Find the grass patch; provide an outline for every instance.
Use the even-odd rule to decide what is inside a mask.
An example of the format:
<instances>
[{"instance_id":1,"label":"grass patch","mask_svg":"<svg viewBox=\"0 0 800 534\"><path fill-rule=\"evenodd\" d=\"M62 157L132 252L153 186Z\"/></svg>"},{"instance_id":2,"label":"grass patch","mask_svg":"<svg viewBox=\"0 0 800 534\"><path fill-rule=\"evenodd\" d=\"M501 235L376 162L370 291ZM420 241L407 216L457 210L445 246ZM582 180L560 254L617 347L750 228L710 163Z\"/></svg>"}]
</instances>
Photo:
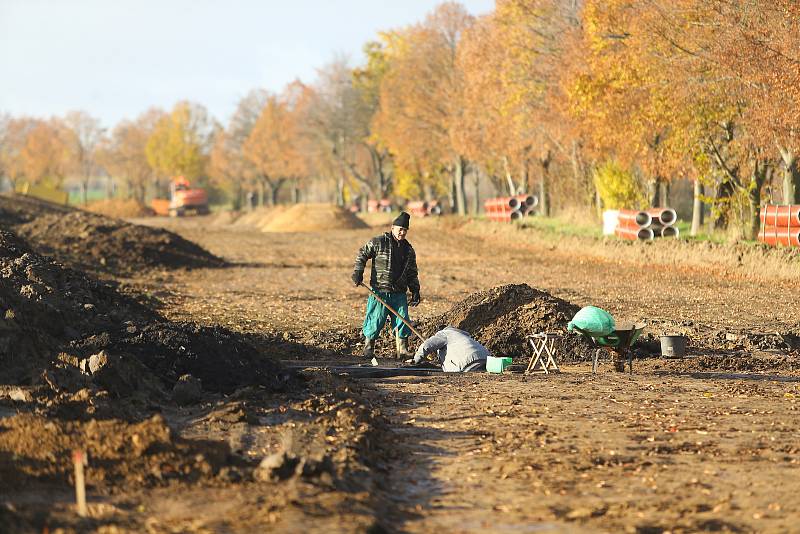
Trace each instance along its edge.
<instances>
[{"instance_id":1,"label":"grass patch","mask_svg":"<svg viewBox=\"0 0 800 534\"><path fill-rule=\"evenodd\" d=\"M603 237L601 224L591 221L583 222L557 217L532 216L534 217L527 217L518 223L519 227L525 229L532 229L546 234L550 234L556 236L569 236L599 238Z\"/></svg>"}]
</instances>

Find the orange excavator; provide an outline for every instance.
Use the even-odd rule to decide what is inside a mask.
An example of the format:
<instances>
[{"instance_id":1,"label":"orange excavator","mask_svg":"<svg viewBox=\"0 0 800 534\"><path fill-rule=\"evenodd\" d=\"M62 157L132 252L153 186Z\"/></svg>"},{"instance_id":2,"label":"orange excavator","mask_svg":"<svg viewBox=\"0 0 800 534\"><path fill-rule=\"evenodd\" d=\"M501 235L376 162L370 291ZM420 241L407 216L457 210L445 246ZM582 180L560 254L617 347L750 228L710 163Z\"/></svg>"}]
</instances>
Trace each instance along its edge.
<instances>
[{"instance_id":1,"label":"orange excavator","mask_svg":"<svg viewBox=\"0 0 800 534\"><path fill-rule=\"evenodd\" d=\"M209 213L208 198L206 191L201 188L193 188L188 180L182 176L177 176L170 181L170 199L153 199L151 206L157 215L168 215L171 217L178 217L193 213L199 215L204 215Z\"/></svg>"}]
</instances>

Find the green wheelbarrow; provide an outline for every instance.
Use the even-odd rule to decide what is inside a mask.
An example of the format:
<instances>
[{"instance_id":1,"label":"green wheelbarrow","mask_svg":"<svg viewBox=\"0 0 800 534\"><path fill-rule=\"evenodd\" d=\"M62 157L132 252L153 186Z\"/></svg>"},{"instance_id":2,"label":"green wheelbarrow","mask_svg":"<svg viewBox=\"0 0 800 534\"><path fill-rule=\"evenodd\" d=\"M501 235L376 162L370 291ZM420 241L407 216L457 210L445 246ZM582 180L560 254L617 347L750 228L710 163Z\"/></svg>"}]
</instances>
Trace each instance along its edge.
<instances>
[{"instance_id":1,"label":"green wheelbarrow","mask_svg":"<svg viewBox=\"0 0 800 534\"><path fill-rule=\"evenodd\" d=\"M615 327L614 331L609 334L601 336L595 335L574 325L572 329L591 341L594 346L598 347L593 356L592 372L596 373L600 354L603 349L608 349L616 353L619 357L617 371L624 371L625 360L627 360L630 374L632 371L632 354L631 346L639 337L646 326L646 323L621 323Z\"/></svg>"}]
</instances>

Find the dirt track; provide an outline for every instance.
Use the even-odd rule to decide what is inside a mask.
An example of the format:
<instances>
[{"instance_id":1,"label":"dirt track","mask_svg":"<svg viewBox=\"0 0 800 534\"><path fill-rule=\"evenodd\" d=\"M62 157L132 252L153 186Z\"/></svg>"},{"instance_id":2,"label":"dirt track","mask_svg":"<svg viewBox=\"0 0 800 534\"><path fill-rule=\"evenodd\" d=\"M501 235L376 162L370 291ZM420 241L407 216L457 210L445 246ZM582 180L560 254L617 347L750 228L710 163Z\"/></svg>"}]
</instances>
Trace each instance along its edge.
<instances>
[{"instance_id":1,"label":"dirt track","mask_svg":"<svg viewBox=\"0 0 800 534\"><path fill-rule=\"evenodd\" d=\"M647 319L651 334L680 329L691 336L692 357L684 360L637 359L633 376L613 373L606 362L594 377L586 363L563 366L564 373L547 377L483 374L346 381L315 372L308 388L266 393L248 388L228 396L209 395L196 406L159 408L159 416L116 427L109 421L111 432L139 437L115 447L108 445L103 423L60 423L59 406L54 424L25 414L9 419L18 403L0 405L0 476L21 477L25 490L1 496L0 518L21 524L15 532L41 531L40 524L61 525L68 531L140 532L303 531L592 532L793 531L799 511L797 399L800 395L795 339L800 312L793 304L800 295L798 283L725 267L679 268L640 261L638 248L628 248L613 261L575 246L478 225L413 220L410 237L419 257L423 302L415 311L418 320L441 314L468 295L501 284L524 283L577 305L594 304L608 309L619 319ZM383 228L298 234L263 233L247 227L213 226L210 217L179 220L149 219L136 222L168 228L234 265L224 268L144 271L120 280L127 292L145 292L166 317L244 332L279 359L344 363L357 360L360 322L366 295L350 285L349 276L356 248ZM71 447L82 436L96 437L100 465L94 467L89 520L74 521L67 486L52 486L68 473L68 466L47 456ZM269 479L259 478L257 464L262 457L280 451L300 451L303 469L286 479L274 475L297 460L283 459ZM17 469L5 450L24 450L32 427L41 429L48 447L27 459L25 469ZM765 305L765 294L779 294L782 305ZM384 339L378 348L388 357L390 342ZM79 391L68 402L82 407ZM134 450L134 462L119 460Z\"/></svg>"},{"instance_id":2,"label":"dirt track","mask_svg":"<svg viewBox=\"0 0 800 534\"><path fill-rule=\"evenodd\" d=\"M775 379L763 375L729 378L696 372L693 368L652 360L636 363L641 372L631 377L608 372L592 377L584 364L557 376L531 378L482 376L384 380L376 382L373 403L390 417L382 495L376 507L385 511L385 526L424 533L436 527L465 532L537 529L657 532L664 530L785 531L796 527L791 519L800 511L796 480L800 450L794 441L798 430L795 396L800 396L795 377ZM454 231L432 224L414 224L410 237L418 253L424 299L417 311L419 318L438 314L473 291L504 283L526 283L579 305L593 304L611 309L617 317L646 318L655 325L700 324L704 329L736 332L791 331L796 327L800 312L795 306L764 306L761 294L778 292L783 302L793 303L800 294L797 283L765 280L743 273L694 269L679 271L622 258L615 263L544 244L515 244L504 237ZM357 329L365 296L349 285L349 273L357 246L381 229L303 234L264 234L241 229L195 229L189 221L178 221L171 229L240 266L164 277L162 291L168 316L226 324L247 331L280 331L297 340L324 339Z\"/></svg>"}]
</instances>

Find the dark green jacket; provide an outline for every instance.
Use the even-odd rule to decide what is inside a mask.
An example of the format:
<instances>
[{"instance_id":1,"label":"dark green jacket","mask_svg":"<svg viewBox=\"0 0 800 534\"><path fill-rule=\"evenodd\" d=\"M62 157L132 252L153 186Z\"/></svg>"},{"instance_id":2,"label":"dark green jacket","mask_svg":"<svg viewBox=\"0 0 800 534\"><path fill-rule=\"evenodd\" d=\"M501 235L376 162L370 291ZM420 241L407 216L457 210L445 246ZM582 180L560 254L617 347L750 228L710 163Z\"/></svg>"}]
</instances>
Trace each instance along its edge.
<instances>
[{"instance_id":1,"label":"dark green jacket","mask_svg":"<svg viewBox=\"0 0 800 534\"><path fill-rule=\"evenodd\" d=\"M368 260L372 258L372 266L370 280L370 285L376 290L394 293L405 293L408 289L413 294L420 291L415 251L407 239L400 242L400 247L406 247L406 261L398 277L393 280L391 276L392 254L392 234L387 232L372 239L360 249L355 260L354 273L360 277L362 276Z\"/></svg>"}]
</instances>

